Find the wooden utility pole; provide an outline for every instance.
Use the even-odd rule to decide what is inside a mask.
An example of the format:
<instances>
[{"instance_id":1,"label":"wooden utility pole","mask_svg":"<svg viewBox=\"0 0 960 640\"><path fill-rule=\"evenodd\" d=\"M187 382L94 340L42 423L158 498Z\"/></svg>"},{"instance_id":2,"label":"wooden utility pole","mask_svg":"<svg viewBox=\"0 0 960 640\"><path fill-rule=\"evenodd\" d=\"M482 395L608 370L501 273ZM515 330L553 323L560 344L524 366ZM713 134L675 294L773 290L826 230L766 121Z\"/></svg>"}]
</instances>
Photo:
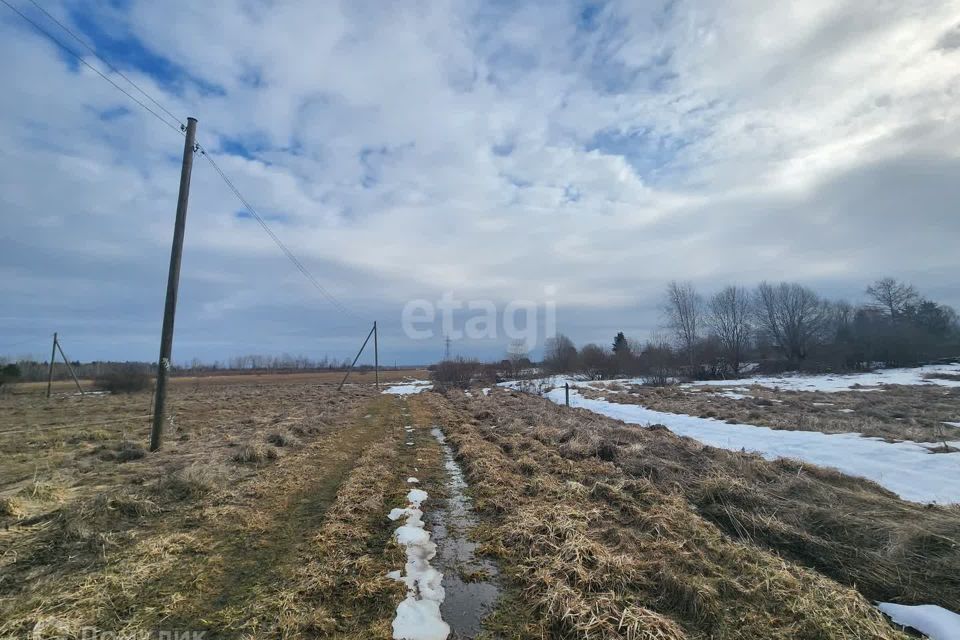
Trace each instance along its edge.
<instances>
[{"instance_id":1,"label":"wooden utility pole","mask_svg":"<svg viewBox=\"0 0 960 640\"><path fill-rule=\"evenodd\" d=\"M376 322L371 329L350 366L349 366L345 375L338 387L338 391L340 391L345 383L353 368L363 351L369 341L371 336L375 335L376 327Z\"/></svg>"},{"instance_id":2,"label":"wooden utility pole","mask_svg":"<svg viewBox=\"0 0 960 640\"><path fill-rule=\"evenodd\" d=\"M195 143L197 120L189 116L187 121L175 225L168 277L155 396L153 422L151 434L150 451L156 451L161 447L165 420L165 410L166 390L171 364L174 324L184 235L193 159L196 147Z\"/></svg>"},{"instance_id":3,"label":"wooden utility pole","mask_svg":"<svg viewBox=\"0 0 960 640\"><path fill-rule=\"evenodd\" d=\"M48 383L46 397L51 398L51 390L54 364L57 348L57 331L53 335L53 341L48 371Z\"/></svg>"},{"instance_id":4,"label":"wooden utility pole","mask_svg":"<svg viewBox=\"0 0 960 640\"><path fill-rule=\"evenodd\" d=\"M380 390L379 373L378 344L378 336L377 323L378 322L374 321L373 329L374 335L374 345L375 367L375 379L376 389Z\"/></svg>"}]
</instances>

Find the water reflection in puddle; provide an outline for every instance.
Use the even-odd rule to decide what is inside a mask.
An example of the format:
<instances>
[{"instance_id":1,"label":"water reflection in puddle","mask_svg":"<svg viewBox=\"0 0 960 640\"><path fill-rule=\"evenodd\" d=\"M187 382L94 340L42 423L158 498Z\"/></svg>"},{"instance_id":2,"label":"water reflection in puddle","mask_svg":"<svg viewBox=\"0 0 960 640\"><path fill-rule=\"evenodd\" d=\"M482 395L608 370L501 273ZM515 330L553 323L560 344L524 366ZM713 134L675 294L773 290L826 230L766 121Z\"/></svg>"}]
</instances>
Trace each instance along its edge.
<instances>
[{"instance_id":1,"label":"water reflection in puddle","mask_svg":"<svg viewBox=\"0 0 960 640\"><path fill-rule=\"evenodd\" d=\"M443 502L442 507L430 511L426 519L430 526L432 539L437 546L437 554L432 564L443 573L444 601L441 607L442 618L451 626L452 638L472 638L480 632L483 619L492 610L500 591L497 566L493 562L475 556L477 544L467 538L467 532L479 522L472 510L470 499L464 494L467 486L461 469L454 459L452 451L439 428L435 427L430 431L442 447L447 478L446 486L449 496ZM465 574L469 581L462 579Z\"/></svg>"}]
</instances>

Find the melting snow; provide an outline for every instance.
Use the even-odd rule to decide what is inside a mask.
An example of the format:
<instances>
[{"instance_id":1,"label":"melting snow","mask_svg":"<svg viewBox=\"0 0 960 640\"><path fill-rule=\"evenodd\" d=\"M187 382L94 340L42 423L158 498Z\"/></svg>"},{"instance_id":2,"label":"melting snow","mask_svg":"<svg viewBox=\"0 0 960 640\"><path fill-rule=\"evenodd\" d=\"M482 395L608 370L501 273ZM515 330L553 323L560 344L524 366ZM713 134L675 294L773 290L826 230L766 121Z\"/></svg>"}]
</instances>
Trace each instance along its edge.
<instances>
[{"instance_id":1,"label":"melting snow","mask_svg":"<svg viewBox=\"0 0 960 640\"><path fill-rule=\"evenodd\" d=\"M901 625L910 627L926 635L932 640L955 640L960 638L960 615L935 605L921 605L911 606L889 603L878 603L877 607L895 622Z\"/></svg>"},{"instance_id":2,"label":"melting snow","mask_svg":"<svg viewBox=\"0 0 960 640\"><path fill-rule=\"evenodd\" d=\"M744 387L755 385L791 391L811 391L830 392L853 391L882 391L881 385L889 384L906 385L934 385L948 387L960 387L960 381L925 377L932 374L960 374L960 362L944 365L930 365L913 368L894 368L856 374L825 374L821 375L787 374L780 376L761 376L732 380L718 380L698 381L682 385L688 387ZM625 385L643 385L643 378L626 378L601 381L583 379L576 376L554 376L531 380L522 380L503 382L499 386L521 390L538 389L548 389L552 387L561 387L568 382L571 388L588 387L605 390L605 385L613 383ZM873 388L852 388L856 385Z\"/></svg>"},{"instance_id":3,"label":"melting snow","mask_svg":"<svg viewBox=\"0 0 960 640\"><path fill-rule=\"evenodd\" d=\"M484 396L488 396L491 390L491 388L484 388L482 389L482 393Z\"/></svg>"},{"instance_id":4,"label":"melting snow","mask_svg":"<svg viewBox=\"0 0 960 640\"><path fill-rule=\"evenodd\" d=\"M426 500L428 496L427 492L421 489L413 489L408 493L407 498L408 500L414 507L419 508L422 502Z\"/></svg>"},{"instance_id":5,"label":"melting snow","mask_svg":"<svg viewBox=\"0 0 960 640\"><path fill-rule=\"evenodd\" d=\"M382 392L386 394L403 395L416 394L433 388L433 385L429 381L415 380L406 384L394 385L389 387Z\"/></svg>"},{"instance_id":6,"label":"melting snow","mask_svg":"<svg viewBox=\"0 0 960 640\"><path fill-rule=\"evenodd\" d=\"M451 628L441 619L440 606L444 599L444 590L441 585L443 575L430 565L430 561L436 554L436 545L430 541L430 534L425 530L420 507L429 495L421 489L412 489L407 496L409 504L406 508L395 508L387 515L390 520L406 519L404 524L397 528L394 535L398 543L405 547L407 559L403 573L394 570L386 575L392 578L404 582L408 589L407 596L397 607L395 619L392 624L394 640L446 640Z\"/></svg>"},{"instance_id":7,"label":"melting snow","mask_svg":"<svg viewBox=\"0 0 960 640\"><path fill-rule=\"evenodd\" d=\"M927 448L915 442L888 443L878 438L869 438L856 434L828 434L812 431L796 431L778 430L746 424L732 424L708 418L654 411L638 405L613 403L585 398L571 389L569 404L633 424L663 424L676 434L691 437L705 444L731 450L756 451L768 460L783 457L799 459L872 480L896 493L903 499L921 502L960 503L960 453L931 454ZM546 397L558 404L564 404L564 388L547 392Z\"/></svg>"},{"instance_id":8,"label":"melting snow","mask_svg":"<svg viewBox=\"0 0 960 640\"><path fill-rule=\"evenodd\" d=\"M714 395L720 396L736 400L751 399L755 396L747 394L739 393L739 391L744 391L747 389L726 389L721 392L713 394Z\"/></svg>"},{"instance_id":9,"label":"melting snow","mask_svg":"<svg viewBox=\"0 0 960 640\"><path fill-rule=\"evenodd\" d=\"M408 477L407 479L407 483L415 484L419 483L419 480L415 477Z\"/></svg>"},{"instance_id":10,"label":"melting snow","mask_svg":"<svg viewBox=\"0 0 960 640\"><path fill-rule=\"evenodd\" d=\"M784 390L834 392L853 390L867 391L876 389L853 389L854 385L871 386L888 384L909 385L936 385L948 387L960 387L960 381L934 378L924 378L925 375L941 373L960 374L960 362L947 365L930 365L913 368L900 368L884 369L873 372L854 374L762 376L737 380L738 385L758 385L768 387L778 387ZM699 381L690 384L698 386L729 386L731 381Z\"/></svg>"}]
</instances>

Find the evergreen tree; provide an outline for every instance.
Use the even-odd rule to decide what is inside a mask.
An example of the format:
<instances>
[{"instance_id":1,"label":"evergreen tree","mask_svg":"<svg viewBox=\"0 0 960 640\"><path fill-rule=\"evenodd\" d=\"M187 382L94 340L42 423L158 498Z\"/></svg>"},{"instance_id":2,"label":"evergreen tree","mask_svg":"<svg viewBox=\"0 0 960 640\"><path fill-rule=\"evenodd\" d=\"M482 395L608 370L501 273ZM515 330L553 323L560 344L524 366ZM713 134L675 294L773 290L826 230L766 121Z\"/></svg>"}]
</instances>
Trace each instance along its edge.
<instances>
[{"instance_id":1,"label":"evergreen tree","mask_svg":"<svg viewBox=\"0 0 960 640\"><path fill-rule=\"evenodd\" d=\"M629 355L630 351L630 347L627 339L622 331L617 333L613 342L612 351L619 356Z\"/></svg>"}]
</instances>

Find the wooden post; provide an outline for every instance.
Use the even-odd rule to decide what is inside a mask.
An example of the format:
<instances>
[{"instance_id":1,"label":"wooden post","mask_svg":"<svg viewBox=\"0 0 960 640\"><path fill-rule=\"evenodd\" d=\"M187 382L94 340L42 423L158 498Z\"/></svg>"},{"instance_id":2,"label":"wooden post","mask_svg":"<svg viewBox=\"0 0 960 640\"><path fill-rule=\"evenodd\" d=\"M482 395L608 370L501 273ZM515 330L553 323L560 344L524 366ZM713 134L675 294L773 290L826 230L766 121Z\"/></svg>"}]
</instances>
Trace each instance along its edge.
<instances>
[{"instance_id":1,"label":"wooden post","mask_svg":"<svg viewBox=\"0 0 960 640\"><path fill-rule=\"evenodd\" d=\"M565 383L565 402L566 406L570 407L569 390L569 383Z\"/></svg>"},{"instance_id":2,"label":"wooden post","mask_svg":"<svg viewBox=\"0 0 960 640\"><path fill-rule=\"evenodd\" d=\"M185 139L173 241L169 269L156 386L153 422L151 433L150 452L156 451L161 447L165 420L165 410L166 390L171 364L174 324L184 235L195 143L197 120L188 116L185 134Z\"/></svg>"},{"instance_id":3,"label":"wooden post","mask_svg":"<svg viewBox=\"0 0 960 640\"><path fill-rule=\"evenodd\" d=\"M373 325L374 339L374 345L375 367L375 381L376 389L380 390L379 373L378 346L378 338L377 323L375 320Z\"/></svg>"},{"instance_id":4,"label":"wooden post","mask_svg":"<svg viewBox=\"0 0 960 640\"><path fill-rule=\"evenodd\" d=\"M56 347L59 351L63 360L81 395L81 396L85 395L83 390L75 373L67 357L66 357L58 340L55 343Z\"/></svg>"},{"instance_id":5,"label":"wooden post","mask_svg":"<svg viewBox=\"0 0 960 640\"><path fill-rule=\"evenodd\" d=\"M48 383L46 397L51 398L51 392L52 380L55 357L57 349L57 331L53 335L53 341L48 372Z\"/></svg>"},{"instance_id":6,"label":"wooden post","mask_svg":"<svg viewBox=\"0 0 960 640\"><path fill-rule=\"evenodd\" d=\"M345 375L338 387L338 391L341 390L353 368L372 335L374 335L375 330L376 326L371 329L356 356L350 366L349 366Z\"/></svg>"}]
</instances>

